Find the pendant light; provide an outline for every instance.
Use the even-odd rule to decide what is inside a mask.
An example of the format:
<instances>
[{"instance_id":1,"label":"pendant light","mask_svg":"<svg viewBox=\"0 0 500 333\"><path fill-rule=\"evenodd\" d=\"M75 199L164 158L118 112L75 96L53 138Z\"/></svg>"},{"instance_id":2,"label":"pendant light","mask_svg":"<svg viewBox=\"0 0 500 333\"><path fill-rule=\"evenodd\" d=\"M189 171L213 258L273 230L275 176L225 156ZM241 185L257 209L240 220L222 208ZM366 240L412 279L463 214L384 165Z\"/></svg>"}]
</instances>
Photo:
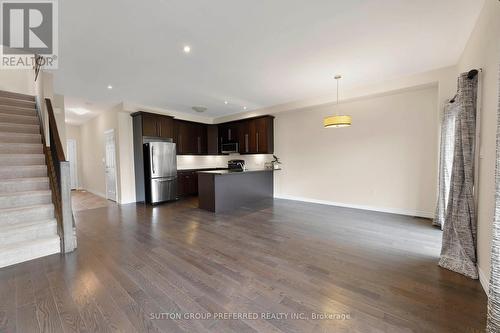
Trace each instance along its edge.
<instances>
[{"instance_id":1,"label":"pendant light","mask_svg":"<svg viewBox=\"0 0 500 333\"><path fill-rule=\"evenodd\" d=\"M337 114L332 116L326 117L324 119L324 127L327 128L333 128L348 127L352 125L352 117L348 115L339 115ZM338 106L339 100L339 81L342 77L341 75L337 75L333 78L335 78L337 82L337 99L336 106Z\"/></svg>"}]
</instances>

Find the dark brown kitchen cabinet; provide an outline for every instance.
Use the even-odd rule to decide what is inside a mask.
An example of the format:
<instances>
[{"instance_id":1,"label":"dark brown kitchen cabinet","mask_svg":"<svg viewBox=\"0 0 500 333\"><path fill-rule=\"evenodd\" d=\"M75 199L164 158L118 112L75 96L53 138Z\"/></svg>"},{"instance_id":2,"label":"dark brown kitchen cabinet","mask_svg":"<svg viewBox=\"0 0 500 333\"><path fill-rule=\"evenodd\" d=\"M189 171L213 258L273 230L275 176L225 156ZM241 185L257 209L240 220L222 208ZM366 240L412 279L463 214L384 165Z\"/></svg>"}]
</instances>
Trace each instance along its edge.
<instances>
[{"instance_id":1,"label":"dark brown kitchen cabinet","mask_svg":"<svg viewBox=\"0 0 500 333\"><path fill-rule=\"evenodd\" d=\"M196 171L183 170L179 170L177 174L177 195L180 197L191 195L195 195L198 194L198 176Z\"/></svg>"},{"instance_id":2,"label":"dark brown kitchen cabinet","mask_svg":"<svg viewBox=\"0 0 500 333\"><path fill-rule=\"evenodd\" d=\"M274 153L274 134L273 127L274 117L267 116L265 117L255 118L255 137L256 143L255 142L256 151L254 152L261 154L270 154Z\"/></svg>"},{"instance_id":3,"label":"dark brown kitchen cabinet","mask_svg":"<svg viewBox=\"0 0 500 333\"><path fill-rule=\"evenodd\" d=\"M207 125L188 121L178 120L174 120L174 141L177 145L177 155L202 155L207 154Z\"/></svg>"},{"instance_id":4,"label":"dark brown kitchen cabinet","mask_svg":"<svg viewBox=\"0 0 500 333\"><path fill-rule=\"evenodd\" d=\"M218 155L219 153L220 148L219 139L219 130L218 125L207 125L207 154L210 155Z\"/></svg>"},{"instance_id":5,"label":"dark brown kitchen cabinet","mask_svg":"<svg viewBox=\"0 0 500 333\"><path fill-rule=\"evenodd\" d=\"M229 122L231 123L226 123L218 125L219 127L219 139L220 143L228 143L237 142L239 137L238 134L239 126L238 124L234 122Z\"/></svg>"},{"instance_id":6,"label":"dark brown kitchen cabinet","mask_svg":"<svg viewBox=\"0 0 500 333\"><path fill-rule=\"evenodd\" d=\"M163 138L173 138L173 118L169 116L162 115L143 112L138 112L133 114L134 117L137 117L142 124L142 136L154 137Z\"/></svg>"},{"instance_id":7,"label":"dark brown kitchen cabinet","mask_svg":"<svg viewBox=\"0 0 500 333\"><path fill-rule=\"evenodd\" d=\"M246 119L238 122L238 134L239 150L240 154L272 154L274 151L274 146L273 123L274 117L270 116L265 116L256 118Z\"/></svg>"}]
</instances>

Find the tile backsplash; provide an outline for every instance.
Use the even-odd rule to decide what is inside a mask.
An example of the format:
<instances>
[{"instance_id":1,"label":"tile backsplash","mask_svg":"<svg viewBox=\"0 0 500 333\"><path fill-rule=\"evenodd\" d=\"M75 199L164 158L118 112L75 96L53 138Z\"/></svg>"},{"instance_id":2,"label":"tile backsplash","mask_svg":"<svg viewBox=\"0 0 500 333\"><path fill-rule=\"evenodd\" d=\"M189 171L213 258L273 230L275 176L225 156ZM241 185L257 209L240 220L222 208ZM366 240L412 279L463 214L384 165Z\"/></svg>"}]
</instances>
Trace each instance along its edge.
<instances>
[{"instance_id":1,"label":"tile backsplash","mask_svg":"<svg viewBox=\"0 0 500 333\"><path fill-rule=\"evenodd\" d=\"M177 156L177 169L180 170L184 169L213 168L221 167L223 168L227 167L227 162L232 159L241 159L245 160L246 166L248 168L263 168L266 162L270 162L274 157L270 154L243 155L235 154L230 155L210 156L184 155Z\"/></svg>"}]
</instances>

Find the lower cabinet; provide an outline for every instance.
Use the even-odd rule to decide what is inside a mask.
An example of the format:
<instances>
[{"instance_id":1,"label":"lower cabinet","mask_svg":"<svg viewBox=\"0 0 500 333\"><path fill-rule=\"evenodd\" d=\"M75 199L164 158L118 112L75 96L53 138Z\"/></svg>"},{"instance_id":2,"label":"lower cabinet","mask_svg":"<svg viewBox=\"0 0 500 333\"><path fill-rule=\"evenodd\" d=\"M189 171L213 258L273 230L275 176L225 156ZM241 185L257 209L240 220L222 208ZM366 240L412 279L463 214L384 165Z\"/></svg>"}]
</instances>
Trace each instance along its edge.
<instances>
[{"instance_id":1,"label":"lower cabinet","mask_svg":"<svg viewBox=\"0 0 500 333\"><path fill-rule=\"evenodd\" d=\"M196 171L192 171L186 170L187 171L178 170L177 175L178 176L177 181L177 195L180 197L192 195L198 195L198 176Z\"/></svg>"}]
</instances>

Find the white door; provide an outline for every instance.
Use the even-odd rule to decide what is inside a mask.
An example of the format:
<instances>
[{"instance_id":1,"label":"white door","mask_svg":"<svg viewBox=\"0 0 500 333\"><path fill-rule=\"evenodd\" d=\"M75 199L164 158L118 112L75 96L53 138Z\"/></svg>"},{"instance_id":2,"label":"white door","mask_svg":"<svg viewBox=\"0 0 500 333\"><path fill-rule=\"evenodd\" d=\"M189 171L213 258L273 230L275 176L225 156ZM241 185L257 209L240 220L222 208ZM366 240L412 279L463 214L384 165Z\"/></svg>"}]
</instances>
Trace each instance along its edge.
<instances>
[{"instance_id":1,"label":"white door","mask_svg":"<svg viewBox=\"0 0 500 333\"><path fill-rule=\"evenodd\" d=\"M105 153L106 193L106 198L113 201L116 201L116 191L116 176L115 139L114 130L112 129L104 132L105 136Z\"/></svg>"},{"instance_id":2,"label":"white door","mask_svg":"<svg viewBox=\"0 0 500 333\"><path fill-rule=\"evenodd\" d=\"M77 153L76 140L72 139L68 139L67 142L67 158L69 162L70 166L71 188L72 190L78 188L78 184L77 157Z\"/></svg>"}]
</instances>

